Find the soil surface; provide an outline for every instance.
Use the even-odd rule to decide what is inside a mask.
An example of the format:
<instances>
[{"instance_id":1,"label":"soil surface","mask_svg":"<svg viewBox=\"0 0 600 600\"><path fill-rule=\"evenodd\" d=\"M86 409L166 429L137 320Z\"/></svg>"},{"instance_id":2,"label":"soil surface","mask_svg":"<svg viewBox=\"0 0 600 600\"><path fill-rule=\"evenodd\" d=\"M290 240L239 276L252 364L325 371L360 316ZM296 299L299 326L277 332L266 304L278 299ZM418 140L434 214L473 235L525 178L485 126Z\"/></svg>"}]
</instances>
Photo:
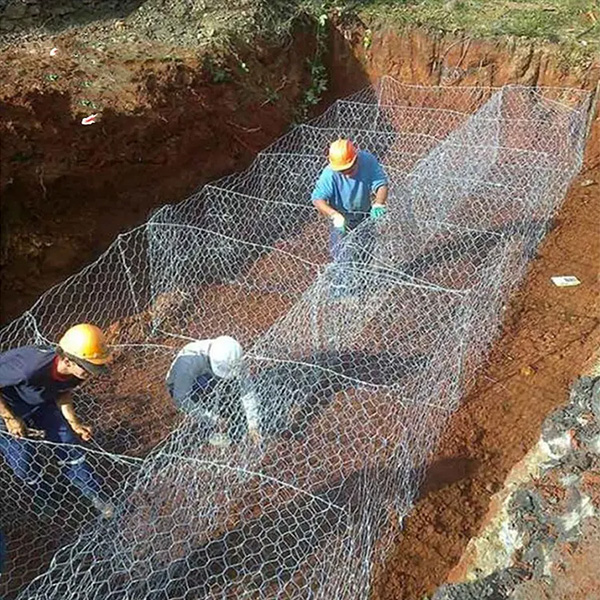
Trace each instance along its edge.
<instances>
[{"instance_id":1,"label":"soil surface","mask_svg":"<svg viewBox=\"0 0 600 600\"><path fill-rule=\"evenodd\" d=\"M531 265L525 282L513 298L506 312L502 334L474 387L452 419L432 462L422 497L405 523L405 529L397 534L395 545L380 568L374 598L391 600L423 598L444 581L449 571L459 560L470 538L476 534L486 513L491 495L500 488L510 468L523 457L538 438L541 424L548 413L567 401L570 384L583 370L592 353L600 346L600 286L598 276L600 256L600 150L596 142L600 129L597 119L584 167L574 182L549 234ZM583 282L576 288L557 288L549 281L552 275L574 274Z\"/></svg>"},{"instance_id":2,"label":"soil surface","mask_svg":"<svg viewBox=\"0 0 600 600\"><path fill-rule=\"evenodd\" d=\"M307 78L306 57L314 45L311 36L300 32L283 47L255 46L250 56L238 56L217 64L195 49L185 49L140 42L97 44L70 31L49 39L36 40L0 49L0 134L2 142L0 178L2 218L0 322L5 323L30 306L42 292L98 257L119 233L145 221L153 208L181 200L207 181L246 167L259 151L283 133L292 119ZM81 119L93 114L99 115L94 125L82 126Z\"/></svg>"}]
</instances>

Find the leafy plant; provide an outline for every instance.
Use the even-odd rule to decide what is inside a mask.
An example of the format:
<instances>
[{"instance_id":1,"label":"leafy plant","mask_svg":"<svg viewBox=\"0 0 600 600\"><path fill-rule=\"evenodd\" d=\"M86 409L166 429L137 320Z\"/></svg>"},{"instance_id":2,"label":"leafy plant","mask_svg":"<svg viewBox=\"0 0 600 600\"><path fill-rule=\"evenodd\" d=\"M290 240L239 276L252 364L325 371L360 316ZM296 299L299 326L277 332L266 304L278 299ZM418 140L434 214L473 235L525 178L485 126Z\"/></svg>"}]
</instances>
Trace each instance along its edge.
<instances>
[{"instance_id":1,"label":"leafy plant","mask_svg":"<svg viewBox=\"0 0 600 600\"><path fill-rule=\"evenodd\" d=\"M206 55L203 62L204 69L207 71L211 78L213 83L217 84L229 82L232 80L231 74L224 61L221 59Z\"/></svg>"},{"instance_id":2,"label":"leafy plant","mask_svg":"<svg viewBox=\"0 0 600 600\"><path fill-rule=\"evenodd\" d=\"M324 63L324 56L327 50L326 43L327 36L328 16L326 12L321 12L316 19L316 47L314 57L308 60L308 64L310 76L310 85L304 93L300 104L297 110L296 120L301 122L307 120L309 113L309 109L321 101L323 93L328 89L329 79L327 69Z\"/></svg>"}]
</instances>

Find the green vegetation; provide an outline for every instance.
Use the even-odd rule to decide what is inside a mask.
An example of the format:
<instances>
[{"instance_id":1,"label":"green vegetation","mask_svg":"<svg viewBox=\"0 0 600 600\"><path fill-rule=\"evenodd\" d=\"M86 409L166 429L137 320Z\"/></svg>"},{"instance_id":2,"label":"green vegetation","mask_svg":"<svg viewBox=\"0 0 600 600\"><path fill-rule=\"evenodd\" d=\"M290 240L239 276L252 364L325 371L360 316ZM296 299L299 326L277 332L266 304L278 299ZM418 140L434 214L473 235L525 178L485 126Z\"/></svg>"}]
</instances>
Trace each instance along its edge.
<instances>
[{"instance_id":1,"label":"green vegetation","mask_svg":"<svg viewBox=\"0 0 600 600\"><path fill-rule=\"evenodd\" d=\"M297 111L296 120L301 121L305 121L309 116L309 111L311 107L316 105L321 101L323 93L327 90L329 81L327 69L324 62L324 57L327 50L326 40L327 38L327 26L328 18L326 13L322 12L318 17L316 21L316 47L314 57L308 60L308 64L310 76L310 83L303 96Z\"/></svg>"},{"instance_id":2,"label":"green vegetation","mask_svg":"<svg viewBox=\"0 0 600 600\"><path fill-rule=\"evenodd\" d=\"M400 29L407 26L419 26L436 33L464 34L476 38L493 38L508 36L551 42L562 45L564 57L571 63L587 62L592 57L600 54L600 2L596 0L246 0L232 9L226 27L220 28L211 21L212 42L222 45L242 39L248 41L256 34L274 40L290 35L294 24L304 18L322 24L328 16L349 21L359 19L365 26L364 45L368 50L375 30L382 27ZM223 0L213 0L207 4L217 6ZM319 73L315 73L315 79L319 80Z\"/></svg>"},{"instance_id":3,"label":"green vegetation","mask_svg":"<svg viewBox=\"0 0 600 600\"><path fill-rule=\"evenodd\" d=\"M411 25L424 27L442 33L465 33L474 37L491 38L508 35L559 43L577 55L590 57L600 51L600 3L596 0L400 0L337 0L338 9L355 12L371 27L379 25L398 27Z\"/></svg>"}]
</instances>

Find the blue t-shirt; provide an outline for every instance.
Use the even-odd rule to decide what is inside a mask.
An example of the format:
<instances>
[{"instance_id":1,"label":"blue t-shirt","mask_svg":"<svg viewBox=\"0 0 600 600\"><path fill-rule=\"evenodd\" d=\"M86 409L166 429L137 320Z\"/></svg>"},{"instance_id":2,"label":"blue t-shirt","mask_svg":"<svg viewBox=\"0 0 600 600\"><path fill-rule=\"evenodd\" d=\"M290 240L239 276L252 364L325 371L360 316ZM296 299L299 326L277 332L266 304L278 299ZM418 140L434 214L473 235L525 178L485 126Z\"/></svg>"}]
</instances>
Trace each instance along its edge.
<instances>
[{"instance_id":1,"label":"blue t-shirt","mask_svg":"<svg viewBox=\"0 0 600 600\"><path fill-rule=\"evenodd\" d=\"M312 193L311 200L324 200L337 211L345 215L352 215L352 213L368 213L371 207L371 194L376 192L378 188L388 183L387 177L377 159L371 154L365 151L359 151L357 158L357 171L351 178L327 167L323 170Z\"/></svg>"},{"instance_id":2,"label":"blue t-shirt","mask_svg":"<svg viewBox=\"0 0 600 600\"><path fill-rule=\"evenodd\" d=\"M56 351L51 347L26 346L10 350L0 355L0 394L11 410L17 417L26 417L42 405L56 402L62 394L78 386L83 381L73 376L66 377L57 375L55 368L54 361L57 356Z\"/></svg>"}]
</instances>

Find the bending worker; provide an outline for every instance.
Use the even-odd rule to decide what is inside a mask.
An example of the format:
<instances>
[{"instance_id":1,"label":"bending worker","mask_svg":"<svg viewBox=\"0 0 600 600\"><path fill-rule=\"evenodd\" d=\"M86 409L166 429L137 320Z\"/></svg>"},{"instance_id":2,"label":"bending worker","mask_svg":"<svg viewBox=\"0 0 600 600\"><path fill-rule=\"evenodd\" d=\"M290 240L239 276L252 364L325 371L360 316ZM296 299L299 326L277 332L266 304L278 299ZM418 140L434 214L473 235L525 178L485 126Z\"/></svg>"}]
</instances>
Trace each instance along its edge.
<instances>
[{"instance_id":1,"label":"bending worker","mask_svg":"<svg viewBox=\"0 0 600 600\"><path fill-rule=\"evenodd\" d=\"M94 325L80 324L69 329L60 340L57 348L46 346L28 346L16 348L0 354L0 451L16 475L30 487L34 495L34 504L44 511L56 511L60 505L48 483L43 479L43 467L35 461L36 444L31 440L36 429L46 440L60 444L56 449L56 455L68 478L105 518L112 515L112 507L102 496L100 482L86 461L86 455L80 444L91 439L92 431L90 427L81 423L75 412L71 394L72 390L89 378L105 372L110 356L102 331Z\"/></svg>"},{"instance_id":2,"label":"bending worker","mask_svg":"<svg viewBox=\"0 0 600 600\"><path fill-rule=\"evenodd\" d=\"M329 166L323 170L312 193L312 202L320 213L331 221L330 247L332 258L338 258L342 239L347 232L355 228L370 216L373 221L385 215L388 192L388 180L380 164L373 155L365 151L357 151L351 140L339 139L331 144L329 150Z\"/></svg>"},{"instance_id":3,"label":"bending worker","mask_svg":"<svg viewBox=\"0 0 600 600\"><path fill-rule=\"evenodd\" d=\"M220 446L228 444L231 438L240 440L244 427L242 421L244 414L249 437L255 445L261 443L258 402L251 385L250 379L243 364L243 350L238 341L229 336L221 336L214 339L195 341L185 345L177 355L170 368L166 380L167 388L177 407L187 413L197 418L203 430L203 435L211 444ZM219 431L223 426L225 421L230 435L224 435ZM211 394L220 382L219 393Z\"/></svg>"}]
</instances>

